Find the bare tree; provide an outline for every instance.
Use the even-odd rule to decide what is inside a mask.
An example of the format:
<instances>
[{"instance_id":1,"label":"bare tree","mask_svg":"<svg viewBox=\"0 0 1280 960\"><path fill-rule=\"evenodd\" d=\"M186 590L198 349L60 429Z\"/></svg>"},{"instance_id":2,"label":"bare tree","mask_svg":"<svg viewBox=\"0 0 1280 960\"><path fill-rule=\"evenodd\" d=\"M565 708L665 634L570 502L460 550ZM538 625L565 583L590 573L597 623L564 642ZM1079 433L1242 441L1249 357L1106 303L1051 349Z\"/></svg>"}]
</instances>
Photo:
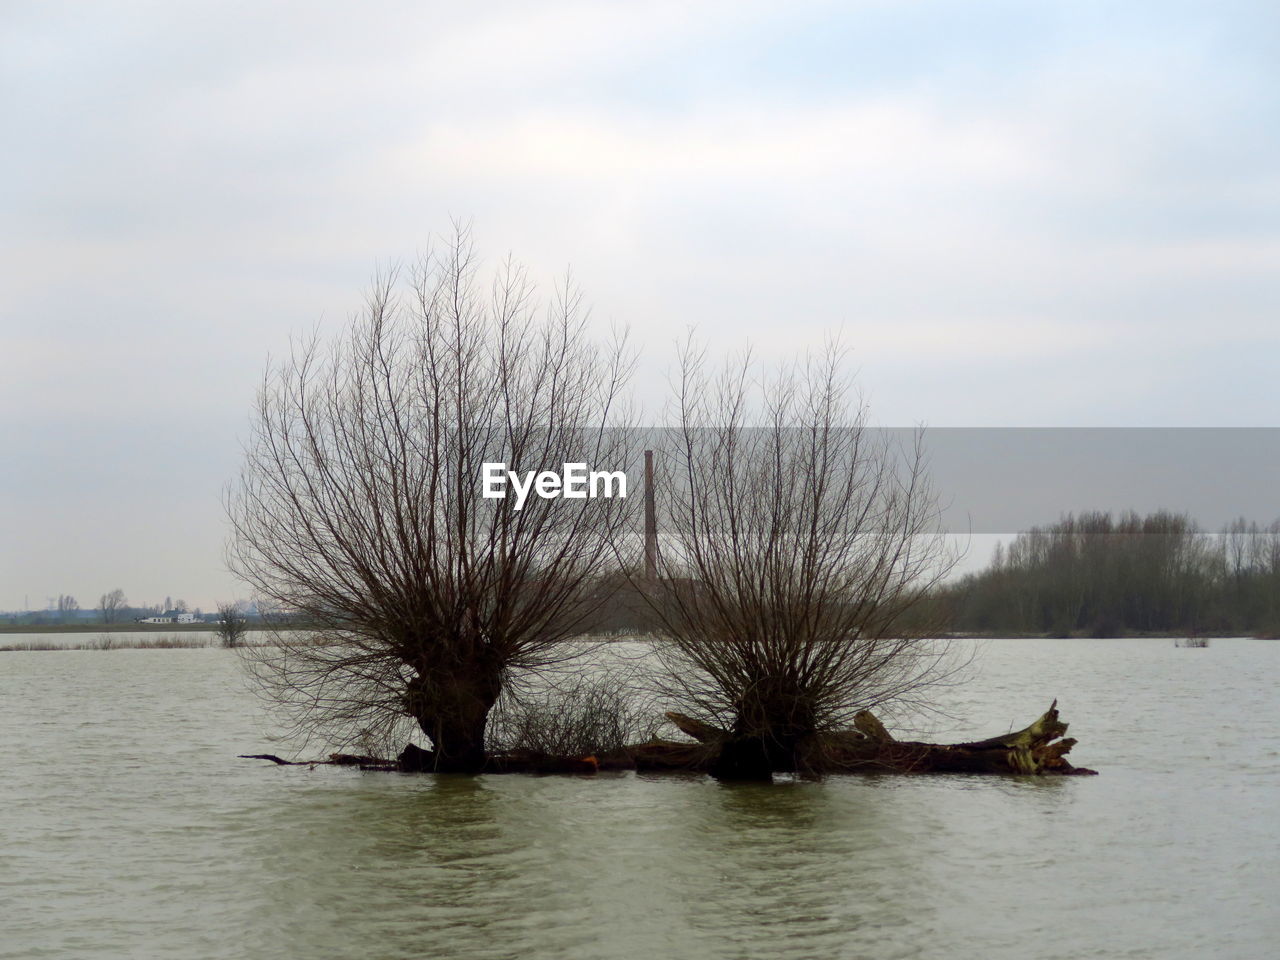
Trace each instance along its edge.
<instances>
[{"instance_id":1,"label":"bare tree","mask_svg":"<svg viewBox=\"0 0 1280 960\"><path fill-rule=\"evenodd\" d=\"M523 270L508 260L485 290L468 231L459 228L440 252L427 254L413 269L379 276L346 337L327 344L311 339L269 370L258 395L254 430L239 481L227 497L231 524L230 565L262 597L318 625L310 634L279 632L273 648L254 648L254 669L269 696L284 707L301 732L322 732L331 743L353 743L401 735L406 720L435 746L428 763L437 770L475 771L484 767L486 718L514 671L536 669L566 656L563 642L581 631L600 595L590 587L630 514L626 498L485 498L481 487L484 464L502 462L517 471L560 471L568 462L624 470L627 444L618 402L633 363L623 337L600 347L589 338L580 296L569 281L543 310Z\"/></svg>"},{"instance_id":2,"label":"bare tree","mask_svg":"<svg viewBox=\"0 0 1280 960\"><path fill-rule=\"evenodd\" d=\"M1251 554L1250 547L1257 532L1257 524L1250 525L1244 517L1238 517L1223 529L1223 546L1227 573L1237 581L1243 578L1250 565Z\"/></svg>"},{"instance_id":3,"label":"bare tree","mask_svg":"<svg viewBox=\"0 0 1280 960\"><path fill-rule=\"evenodd\" d=\"M111 623L118 619L120 613L127 605L127 598L122 589L117 588L107 593L102 595L99 602L99 607L104 623Z\"/></svg>"},{"instance_id":4,"label":"bare tree","mask_svg":"<svg viewBox=\"0 0 1280 960\"><path fill-rule=\"evenodd\" d=\"M652 740L662 723L661 714L646 677L637 676L638 669L619 670L617 664L595 662L591 671L569 669L561 676L544 674L506 690L494 708L490 728L490 738L506 755L552 761L575 757L623 755L631 744Z\"/></svg>"},{"instance_id":5,"label":"bare tree","mask_svg":"<svg viewBox=\"0 0 1280 960\"><path fill-rule=\"evenodd\" d=\"M57 608L59 615L59 619L65 622L70 619L74 619L76 614L80 608L79 604L73 596L60 594L57 600Z\"/></svg>"},{"instance_id":6,"label":"bare tree","mask_svg":"<svg viewBox=\"0 0 1280 960\"><path fill-rule=\"evenodd\" d=\"M245 615L243 602L217 603L218 621L217 631L223 646L229 648L239 647L243 642L248 630L248 621Z\"/></svg>"},{"instance_id":7,"label":"bare tree","mask_svg":"<svg viewBox=\"0 0 1280 960\"><path fill-rule=\"evenodd\" d=\"M647 588L669 644L660 644L670 694L699 721L720 726L730 733L715 772L725 777L761 777L780 769L820 770L822 735L851 726L858 711L909 700L950 672L946 650L928 640L927 594L954 562L941 538L937 503L927 480L920 436L904 446L867 427L867 412L842 370L842 351L833 343L819 357L788 367L765 383L755 383L749 356L727 365L717 377L708 374L703 354L689 342L680 355L675 422L659 476L659 500L665 507L659 582Z\"/></svg>"}]
</instances>

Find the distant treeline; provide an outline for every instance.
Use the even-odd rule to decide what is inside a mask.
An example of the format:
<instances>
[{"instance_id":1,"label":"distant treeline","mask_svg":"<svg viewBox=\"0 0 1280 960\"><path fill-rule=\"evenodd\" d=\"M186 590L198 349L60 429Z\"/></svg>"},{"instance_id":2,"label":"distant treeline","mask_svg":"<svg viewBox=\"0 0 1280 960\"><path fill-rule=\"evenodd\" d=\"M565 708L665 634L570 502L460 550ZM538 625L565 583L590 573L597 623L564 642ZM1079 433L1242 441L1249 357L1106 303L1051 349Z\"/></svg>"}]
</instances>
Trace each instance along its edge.
<instances>
[{"instance_id":1,"label":"distant treeline","mask_svg":"<svg viewBox=\"0 0 1280 960\"><path fill-rule=\"evenodd\" d=\"M1136 634L1245 634L1280 637L1280 519L1266 526L1240 518L1218 533L1205 532L1188 515L1159 511L1148 515L1087 512L1021 533L1006 546L998 546L989 568L941 587L934 598L954 632L1012 636L1044 635L1109 637ZM647 633L658 628L658 620L628 578L615 574L601 579L599 602L583 632ZM0 615L0 632L22 628L87 629L90 623L103 623L99 611L67 610ZM254 613L247 615L247 628L307 629L308 623L276 615L266 620ZM109 629L140 629L134 618L155 615L156 608L122 608ZM905 620L910 630L938 620L939 610L927 603ZM165 625L161 629L212 629L214 622Z\"/></svg>"},{"instance_id":2,"label":"distant treeline","mask_svg":"<svg viewBox=\"0 0 1280 960\"><path fill-rule=\"evenodd\" d=\"M955 631L992 634L1106 637L1139 633L1244 634L1280 636L1280 520L1263 527L1240 518L1216 535L1202 531L1188 515L1161 511L1144 517L1131 512L1116 517L1100 511L1066 516L1059 522L1020 533L1007 547L998 547L989 569L947 586L939 598L948 606Z\"/></svg>"},{"instance_id":3,"label":"distant treeline","mask_svg":"<svg viewBox=\"0 0 1280 960\"><path fill-rule=\"evenodd\" d=\"M193 611L198 618L191 622L146 623L145 619L164 615L155 608L140 607L136 608L123 608L106 620L98 609L62 611L53 610L0 612L0 632L37 632L46 633L69 632L185 632L216 629L219 623L218 614ZM243 614L248 630L274 629L305 629L308 625L299 618L279 615L265 616L255 612Z\"/></svg>"}]
</instances>

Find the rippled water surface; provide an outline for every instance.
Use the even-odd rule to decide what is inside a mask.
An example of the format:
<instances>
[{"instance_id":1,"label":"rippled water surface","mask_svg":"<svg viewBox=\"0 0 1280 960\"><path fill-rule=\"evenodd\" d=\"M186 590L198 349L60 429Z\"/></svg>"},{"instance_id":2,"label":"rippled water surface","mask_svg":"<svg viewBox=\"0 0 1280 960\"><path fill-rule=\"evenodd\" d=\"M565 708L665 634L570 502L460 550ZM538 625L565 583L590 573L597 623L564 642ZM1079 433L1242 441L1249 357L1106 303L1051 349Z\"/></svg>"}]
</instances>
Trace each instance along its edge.
<instances>
[{"instance_id":1,"label":"rippled water surface","mask_svg":"<svg viewBox=\"0 0 1280 960\"><path fill-rule=\"evenodd\" d=\"M1175 649L1170 640L1018 641L981 643L975 679L945 695L956 724L934 732L943 740L988 735L1029 723L1055 696L1079 743L1072 759L1102 771L1097 778L839 776L819 783L729 786L691 777L406 776L329 768L280 768L234 756L277 749L233 653L217 649L0 652L0 956L8 958L536 958L1269 958L1280 954L1280 707L1275 680L1280 643L1216 639L1208 649Z\"/></svg>"}]
</instances>

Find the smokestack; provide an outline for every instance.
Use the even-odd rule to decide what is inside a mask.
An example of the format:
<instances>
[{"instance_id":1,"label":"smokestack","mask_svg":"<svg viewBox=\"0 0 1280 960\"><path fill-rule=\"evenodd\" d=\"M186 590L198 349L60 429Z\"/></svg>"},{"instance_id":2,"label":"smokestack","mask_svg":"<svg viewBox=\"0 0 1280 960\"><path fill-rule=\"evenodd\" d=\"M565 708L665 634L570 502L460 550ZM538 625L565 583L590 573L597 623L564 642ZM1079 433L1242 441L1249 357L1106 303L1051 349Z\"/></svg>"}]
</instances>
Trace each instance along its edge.
<instances>
[{"instance_id":1,"label":"smokestack","mask_svg":"<svg viewBox=\"0 0 1280 960\"><path fill-rule=\"evenodd\" d=\"M647 580L655 580L657 576L657 533L653 477L653 450L645 450L644 534L645 538L645 576Z\"/></svg>"}]
</instances>

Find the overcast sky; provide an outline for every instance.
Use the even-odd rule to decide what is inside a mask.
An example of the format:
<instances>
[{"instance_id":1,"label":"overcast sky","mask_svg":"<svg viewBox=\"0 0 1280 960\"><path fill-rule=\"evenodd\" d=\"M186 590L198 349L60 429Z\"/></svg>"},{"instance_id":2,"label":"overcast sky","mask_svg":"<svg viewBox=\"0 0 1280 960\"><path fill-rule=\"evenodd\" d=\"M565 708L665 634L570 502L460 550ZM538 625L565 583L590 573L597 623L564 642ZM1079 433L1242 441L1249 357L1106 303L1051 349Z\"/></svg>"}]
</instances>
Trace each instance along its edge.
<instances>
[{"instance_id":1,"label":"overcast sky","mask_svg":"<svg viewBox=\"0 0 1280 960\"><path fill-rule=\"evenodd\" d=\"M950 426L1276 426L1280 387L1280 16L1272 2L959 2L331 3L0 2L0 245L0 610L70 592L86 607L117 586L136 604L181 597L202 607L243 593L223 570L221 489L235 473L257 377L296 332L341 327L378 264L411 257L455 217L469 218L489 260L512 252L545 282L572 265L601 324L628 323L645 352L639 391L654 404L675 337L692 324L717 346L752 341L766 358L815 343L842 327L878 423Z\"/></svg>"}]
</instances>

